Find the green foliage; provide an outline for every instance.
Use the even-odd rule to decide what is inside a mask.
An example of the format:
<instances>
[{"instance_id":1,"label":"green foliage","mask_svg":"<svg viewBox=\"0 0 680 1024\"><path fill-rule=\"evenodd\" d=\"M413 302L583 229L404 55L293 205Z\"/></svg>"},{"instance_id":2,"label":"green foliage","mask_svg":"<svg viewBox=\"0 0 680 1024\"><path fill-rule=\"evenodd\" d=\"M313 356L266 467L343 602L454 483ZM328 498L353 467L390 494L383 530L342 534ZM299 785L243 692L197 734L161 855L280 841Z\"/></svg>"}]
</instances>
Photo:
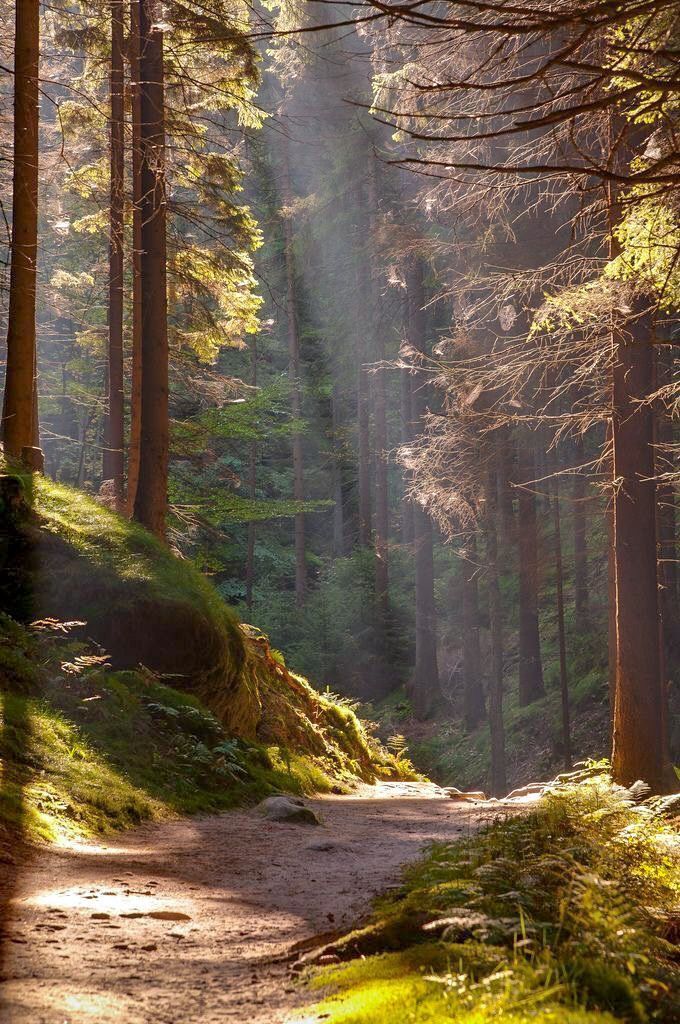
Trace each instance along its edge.
<instances>
[{"instance_id":1,"label":"green foliage","mask_svg":"<svg viewBox=\"0 0 680 1024\"><path fill-rule=\"evenodd\" d=\"M280 499L266 499L250 498L225 490L209 492L208 488L183 479L175 472L170 482L169 493L172 504L181 508L185 512L193 510L203 521L218 527L224 527L235 523L264 522L275 519L291 518L298 514L318 511L333 506L333 501L300 501Z\"/></svg>"},{"instance_id":2,"label":"green foliage","mask_svg":"<svg viewBox=\"0 0 680 1024\"><path fill-rule=\"evenodd\" d=\"M532 813L499 820L480 834L453 844L436 845L425 860L407 871L402 891L380 902L372 925L335 945L341 956L364 953L362 959L316 973L311 985L335 992L311 1012L335 1024L384 1024L395 1019L442 1024L451 1020L465 1024L483 1024L501 1019L516 1024L607 1024L655 1020L671 1024L680 1012L672 946L664 940L665 912L674 913L680 891L680 853L676 832L649 806L637 807L602 775L571 786L556 787Z\"/></svg>"},{"instance_id":3,"label":"green foliage","mask_svg":"<svg viewBox=\"0 0 680 1024\"><path fill-rule=\"evenodd\" d=\"M662 309L669 312L677 309L680 302L680 273L677 256L680 245L680 222L677 209L662 200L649 197L642 192L637 201L626 205L626 212L616 231L620 252L607 266L605 272L607 277L632 283L655 295Z\"/></svg>"},{"instance_id":4,"label":"green foliage","mask_svg":"<svg viewBox=\"0 0 680 1024\"><path fill-rule=\"evenodd\" d=\"M382 667L377 665L381 649L385 646L385 665L395 688L402 681L411 641L408 625L412 612L409 600L410 565L396 553L392 561L393 587L388 622L383 624L376 606L374 592L375 557L372 551L359 551L347 558L341 558L323 566L318 574L318 586L309 595L303 610L292 608L289 594L275 594L274 575L263 575L258 582L254 607L248 613L270 635L277 646L284 650L291 665L339 692L370 698L370 685L365 687L365 680Z\"/></svg>"}]
</instances>

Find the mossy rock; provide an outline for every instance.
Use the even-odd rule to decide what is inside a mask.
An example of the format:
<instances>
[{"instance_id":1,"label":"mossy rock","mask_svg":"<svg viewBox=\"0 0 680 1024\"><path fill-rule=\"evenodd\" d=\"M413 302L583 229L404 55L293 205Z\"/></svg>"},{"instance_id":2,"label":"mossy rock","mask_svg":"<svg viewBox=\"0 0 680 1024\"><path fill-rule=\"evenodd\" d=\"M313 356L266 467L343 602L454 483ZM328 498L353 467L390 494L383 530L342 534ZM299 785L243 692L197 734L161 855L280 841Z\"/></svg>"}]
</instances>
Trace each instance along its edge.
<instances>
[{"instance_id":1,"label":"mossy rock","mask_svg":"<svg viewBox=\"0 0 680 1024\"><path fill-rule=\"evenodd\" d=\"M190 563L182 562L144 530L75 491L38 478L33 485L33 507L29 514L13 518L4 531L6 540L1 553L3 570L0 594L3 609L24 623L50 617L65 621L83 620L82 634L95 641L110 655L113 666L124 670L141 665L161 675L172 676L178 684L207 699L217 690L236 688L245 656L243 637L233 615Z\"/></svg>"},{"instance_id":2,"label":"mossy rock","mask_svg":"<svg viewBox=\"0 0 680 1024\"><path fill-rule=\"evenodd\" d=\"M307 758L310 771L327 780L376 779L376 754L354 713L315 691L306 680L291 673L259 632L240 624L209 581L189 562L177 557L147 531L76 490L36 475L26 479L24 506L20 478L13 476L10 491L19 493L22 513L0 523L0 608L24 624L47 618L84 624L73 631L73 638L92 641L108 654L114 670L132 670L142 666L197 698L213 712L231 736L287 752Z\"/></svg>"}]
</instances>

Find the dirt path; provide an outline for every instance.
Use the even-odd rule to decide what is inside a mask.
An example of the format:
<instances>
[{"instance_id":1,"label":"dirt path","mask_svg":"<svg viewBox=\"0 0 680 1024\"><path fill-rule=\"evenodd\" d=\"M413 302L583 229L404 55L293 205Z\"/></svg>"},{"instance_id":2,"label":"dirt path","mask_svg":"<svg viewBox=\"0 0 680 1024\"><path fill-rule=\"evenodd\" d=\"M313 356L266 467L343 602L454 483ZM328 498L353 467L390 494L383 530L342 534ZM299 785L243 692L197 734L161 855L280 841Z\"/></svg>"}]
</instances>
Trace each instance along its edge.
<instances>
[{"instance_id":1,"label":"dirt path","mask_svg":"<svg viewBox=\"0 0 680 1024\"><path fill-rule=\"evenodd\" d=\"M416 857L428 840L459 837L492 813L483 805L453 803L432 785L395 783L363 788L353 795L308 801L324 822L322 829L267 822L255 811L231 812L220 816L144 826L106 845L84 844L40 854L18 880L3 938L3 982L0 991L0 1020L5 1024L207 1024L229 1020L250 1024L280 1024L302 1000L290 981L288 964L275 961L298 941L354 922L366 912L371 897L397 878L400 866Z\"/></svg>"}]
</instances>

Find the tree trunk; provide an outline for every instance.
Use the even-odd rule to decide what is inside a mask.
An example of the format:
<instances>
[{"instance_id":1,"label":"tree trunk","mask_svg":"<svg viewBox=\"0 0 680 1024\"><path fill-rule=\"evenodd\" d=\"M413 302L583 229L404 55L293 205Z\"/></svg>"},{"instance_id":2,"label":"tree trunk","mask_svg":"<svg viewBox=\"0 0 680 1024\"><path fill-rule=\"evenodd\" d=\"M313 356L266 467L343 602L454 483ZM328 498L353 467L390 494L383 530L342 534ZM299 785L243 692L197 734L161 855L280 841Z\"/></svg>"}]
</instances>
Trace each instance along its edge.
<instances>
[{"instance_id":1,"label":"tree trunk","mask_svg":"<svg viewBox=\"0 0 680 1024\"><path fill-rule=\"evenodd\" d=\"M247 548L245 575L246 591L245 598L246 606L251 610L253 603L253 589L255 574L254 570L256 535L256 523L252 521L248 523ZM257 468L258 446L256 441L252 441L250 447L248 477L248 491L250 499L255 499L257 483ZM257 388L257 339L254 335L251 344L251 384Z\"/></svg>"},{"instance_id":2,"label":"tree trunk","mask_svg":"<svg viewBox=\"0 0 680 1024\"><path fill-rule=\"evenodd\" d=\"M491 794L497 797L503 797L507 792L505 753L505 738L503 716L503 633L501 596L499 582L497 536L497 485L496 474L491 470L488 474L486 484L486 506L484 523L488 580L487 585L491 648L491 670L488 689L488 712L491 746Z\"/></svg>"},{"instance_id":3,"label":"tree trunk","mask_svg":"<svg viewBox=\"0 0 680 1024\"><path fill-rule=\"evenodd\" d=\"M534 464L532 440L526 433L519 441L519 472L520 482L518 504L519 572L519 706L526 706L545 695L542 666L538 616L538 553L536 500L533 492Z\"/></svg>"},{"instance_id":4,"label":"tree trunk","mask_svg":"<svg viewBox=\"0 0 680 1024\"><path fill-rule=\"evenodd\" d=\"M614 510L612 497L605 510L607 534L607 618L608 681L610 716L613 732L614 705L615 701L617 648L616 635L616 574L614 536ZM607 445L611 445L611 423L607 425L606 441ZM612 480L613 478L613 462L607 466Z\"/></svg>"},{"instance_id":5,"label":"tree trunk","mask_svg":"<svg viewBox=\"0 0 680 1024\"><path fill-rule=\"evenodd\" d=\"M340 421L339 385L336 379L333 384L331 399L332 429L333 442L332 465L333 495L334 502L333 515L333 558L343 557L345 553L345 530L343 480L343 459L341 454L344 450L344 441L341 434Z\"/></svg>"},{"instance_id":6,"label":"tree trunk","mask_svg":"<svg viewBox=\"0 0 680 1024\"><path fill-rule=\"evenodd\" d=\"M375 474L375 506L376 595L383 617L387 612L389 581L389 498L388 475L388 451L385 372L381 370L374 376L374 385L375 456L376 465ZM376 356L379 363L385 360L385 343L380 324L377 325Z\"/></svg>"},{"instance_id":7,"label":"tree trunk","mask_svg":"<svg viewBox=\"0 0 680 1024\"><path fill-rule=\"evenodd\" d=\"M109 232L109 295L108 318L108 403L103 463L103 478L113 481L116 506L122 507L124 483L124 384L123 361L123 255L124 233L124 81L123 58L124 37L123 8L125 0L111 0L110 132L110 209Z\"/></svg>"},{"instance_id":8,"label":"tree trunk","mask_svg":"<svg viewBox=\"0 0 680 1024\"><path fill-rule=\"evenodd\" d=\"M411 370L403 367L400 372L401 398L401 437L402 445L407 445L411 442L413 435L413 410ZM414 537L413 505L410 499L404 494L401 503L401 540L403 544L412 544ZM405 319L408 327L408 298L405 303Z\"/></svg>"},{"instance_id":9,"label":"tree trunk","mask_svg":"<svg viewBox=\"0 0 680 1024\"><path fill-rule=\"evenodd\" d=\"M372 381L375 446L375 586L382 642L385 657L387 657L386 629L389 609L389 515L387 406L385 371L381 368L373 376ZM369 249L367 271L371 286L369 299L370 308L367 312L367 320L371 325L371 337L373 345L373 356L378 365L382 367L386 357L385 334L385 317L377 272L381 255L372 245ZM371 153L368 174L368 210L372 240L379 237L379 206L377 186L379 169L375 157Z\"/></svg>"},{"instance_id":10,"label":"tree trunk","mask_svg":"<svg viewBox=\"0 0 680 1024\"><path fill-rule=\"evenodd\" d=\"M358 481L359 503L359 547L368 549L372 544L371 471L369 382L364 363L365 356L362 330L357 329L357 413L358 435ZM368 303L362 304L364 314L368 313Z\"/></svg>"},{"instance_id":11,"label":"tree trunk","mask_svg":"<svg viewBox=\"0 0 680 1024\"><path fill-rule=\"evenodd\" d=\"M589 606L586 517L586 478L584 470L578 468L573 479L573 521L574 580L575 621L577 632L582 632L588 628L588 610ZM575 444L576 466L582 467L585 457L583 439L578 437Z\"/></svg>"},{"instance_id":12,"label":"tree trunk","mask_svg":"<svg viewBox=\"0 0 680 1024\"><path fill-rule=\"evenodd\" d=\"M678 603L678 576L675 492L672 484L662 481L657 486L657 525L660 602L663 633L663 652L665 665L677 661L680 639L680 617ZM657 475L673 469L673 459L669 448L673 443L673 425L668 409L661 403L656 416L656 441L658 457ZM674 352L670 346L664 345L659 348L657 363L657 388L668 387L673 382Z\"/></svg>"},{"instance_id":13,"label":"tree trunk","mask_svg":"<svg viewBox=\"0 0 680 1024\"><path fill-rule=\"evenodd\" d=\"M36 299L39 127L39 44L40 6L38 0L17 0L15 7L14 108L13 186L11 254L6 373L3 412L3 439L8 459L30 461L37 437L36 388L37 363L36 350Z\"/></svg>"},{"instance_id":14,"label":"tree trunk","mask_svg":"<svg viewBox=\"0 0 680 1024\"><path fill-rule=\"evenodd\" d=\"M514 445L507 429L503 428L497 445L498 459L497 483L500 536L501 546L510 548L513 544L515 539L515 521L513 503L513 493L510 485L513 475L513 463Z\"/></svg>"},{"instance_id":15,"label":"tree trunk","mask_svg":"<svg viewBox=\"0 0 680 1024\"><path fill-rule=\"evenodd\" d=\"M141 154L141 219L142 223L141 286L142 341L141 434L139 475L134 508L134 518L160 537L165 538L166 524L169 442L168 403L168 355L166 257L166 215L163 32L155 17L156 0L139 0L141 121L140 128Z\"/></svg>"},{"instance_id":16,"label":"tree trunk","mask_svg":"<svg viewBox=\"0 0 680 1024\"><path fill-rule=\"evenodd\" d=\"M656 533L656 487L654 481L654 412L649 404L643 404L654 388L654 350L650 318L638 316L629 336L617 331L614 335L613 401L612 416L614 496L614 548L616 591L616 667L612 767L615 780L626 786L641 778L656 792L661 792L667 787L668 771L663 690L660 660Z\"/></svg>"},{"instance_id":17,"label":"tree trunk","mask_svg":"<svg viewBox=\"0 0 680 1024\"><path fill-rule=\"evenodd\" d=\"M415 571L415 601L416 635L415 667L409 688L409 695L415 714L420 718L428 717L432 713L439 690L439 679L437 657L436 613L434 593L433 535L431 520L420 505L413 504ZM409 266L407 285L409 304L409 339L414 348L425 354L426 349L425 299L422 262L416 258ZM417 432L427 410L426 377L422 370L417 370L411 379L411 394L413 421L413 430Z\"/></svg>"},{"instance_id":18,"label":"tree trunk","mask_svg":"<svg viewBox=\"0 0 680 1024\"><path fill-rule=\"evenodd\" d=\"M556 589L556 602L560 679L561 709L561 718L564 764L567 770L571 770L572 762L570 716L570 705L567 662L564 605L563 570L559 480L560 475L556 474L553 479L553 520L555 555Z\"/></svg>"},{"instance_id":19,"label":"tree trunk","mask_svg":"<svg viewBox=\"0 0 680 1024\"><path fill-rule=\"evenodd\" d=\"M133 515L139 472L141 433L142 352L141 254L142 250L142 227L141 140L140 136L141 118L141 99L139 57L139 0L132 0L130 7L130 72L132 107L132 184L133 198L132 295L132 356L130 410L130 431L128 451L127 484L126 502L128 515Z\"/></svg>"},{"instance_id":20,"label":"tree trunk","mask_svg":"<svg viewBox=\"0 0 680 1024\"><path fill-rule=\"evenodd\" d=\"M292 439L293 479L293 496L296 501L304 501L304 468L303 437L298 425L302 416L300 373L300 347L297 313L292 220L289 211L283 221L286 276L286 307L288 331L288 370L291 389L291 412L295 424ZM300 607L304 604L306 592L306 558L305 517L303 512L298 512L294 519L295 572L295 606ZM285 205L290 212L292 201L288 139L284 138L282 177L282 196Z\"/></svg>"},{"instance_id":21,"label":"tree trunk","mask_svg":"<svg viewBox=\"0 0 680 1024\"><path fill-rule=\"evenodd\" d=\"M466 729L471 732L483 719L486 713L482 675L482 664L479 627L480 617L479 609L478 566L477 535L471 534L466 549L462 554L463 583L462 592L463 646L463 673L464 677L463 714Z\"/></svg>"}]
</instances>

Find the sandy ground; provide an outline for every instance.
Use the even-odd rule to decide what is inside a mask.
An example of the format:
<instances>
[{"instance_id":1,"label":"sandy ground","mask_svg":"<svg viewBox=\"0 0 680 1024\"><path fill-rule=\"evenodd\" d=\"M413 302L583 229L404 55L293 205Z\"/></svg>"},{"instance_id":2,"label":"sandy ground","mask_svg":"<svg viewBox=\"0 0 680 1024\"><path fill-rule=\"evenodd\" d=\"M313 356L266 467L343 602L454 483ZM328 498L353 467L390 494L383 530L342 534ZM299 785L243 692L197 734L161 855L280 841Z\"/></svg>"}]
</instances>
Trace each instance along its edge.
<instances>
[{"instance_id":1,"label":"sandy ground","mask_svg":"<svg viewBox=\"0 0 680 1024\"><path fill-rule=\"evenodd\" d=\"M363 787L354 794L308 801L324 823L321 828L268 822L255 810L142 827L107 844L86 843L38 853L18 871L1 928L0 1021L5 1024L205 1024L235 1020L244 1024L281 1024L305 999L291 981L290 964L282 959L296 942L357 922L367 912L371 897L398 879L400 866L416 857L430 840L457 838L496 813L488 805L451 802L432 784L395 783Z\"/></svg>"}]
</instances>

